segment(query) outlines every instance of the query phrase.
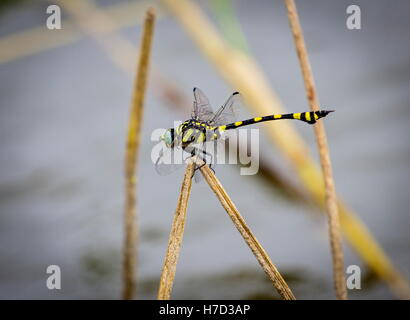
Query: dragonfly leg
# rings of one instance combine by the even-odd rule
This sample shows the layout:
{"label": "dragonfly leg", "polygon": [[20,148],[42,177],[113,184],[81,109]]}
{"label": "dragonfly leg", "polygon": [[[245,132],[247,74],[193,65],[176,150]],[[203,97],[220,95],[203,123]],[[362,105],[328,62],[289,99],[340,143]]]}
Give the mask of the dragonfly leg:
{"label": "dragonfly leg", "polygon": [[[209,165],[208,165],[211,170],[215,173],[215,171],[212,167],[213,161],[213,155],[209,153],[204,150],[201,150],[203,154],[210,157]],[[204,163],[201,167],[206,164]]]}
{"label": "dragonfly leg", "polygon": [[[191,177],[191,180],[194,176],[196,171],[202,167],[205,163],[199,167],[198,168],[195,162],[195,165],[193,173]],[[197,149],[195,148],[194,147],[191,151],[191,157],[194,157],[197,153]]]}
{"label": "dragonfly leg", "polygon": [[194,172],[192,176],[192,177],[194,176],[196,171],[200,169],[207,164],[206,157],[206,156],[210,157],[209,167],[215,174],[215,170],[212,167],[212,162],[213,158],[212,154],[209,153],[204,150],[200,150],[196,148],[191,151],[191,155],[192,157],[198,154],[199,156],[198,152],[199,150],[202,154],[201,155],[201,159],[202,159],[204,163],[199,166],[197,166],[194,168]]}
{"label": "dragonfly leg", "polygon": [[[208,164],[209,168],[215,173],[215,171],[212,167],[213,159],[213,155],[209,153],[204,150],[200,150],[201,152],[204,156],[205,157],[201,157],[204,162],[204,163],[197,168],[198,169],[202,168],[204,165]],[[206,156],[210,157],[210,159],[209,163],[207,163],[206,158]]]}

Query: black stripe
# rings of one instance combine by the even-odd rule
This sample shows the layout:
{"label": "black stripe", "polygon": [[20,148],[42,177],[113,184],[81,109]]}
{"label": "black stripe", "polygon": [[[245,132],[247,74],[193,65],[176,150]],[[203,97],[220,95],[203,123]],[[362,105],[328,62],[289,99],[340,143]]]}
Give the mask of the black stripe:
{"label": "black stripe", "polygon": [[170,129],[171,137],[171,141],[174,141],[174,136],[175,138],[174,131],[175,131],[174,128],[172,128]]}
{"label": "black stripe", "polygon": [[313,124],[317,122],[316,121],[314,116],[314,112],[312,111],[308,113],[310,113],[310,119],[311,119],[309,123],[309,124]]}
{"label": "black stripe", "polygon": [[283,114],[281,118],[279,119],[294,119],[294,113],[291,113],[287,114]]}
{"label": "black stripe", "polygon": [[248,125],[256,123],[256,120],[255,122],[254,118],[250,119],[249,119],[242,121],[242,122],[241,126]]}
{"label": "black stripe", "polygon": [[330,113],[335,111],[333,110],[322,110],[314,112],[317,114],[319,118],[322,118],[328,115]]}
{"label": "black stripe", "polygon": [[274,120],[274,115],[268,115],[270,116],[266,116],[262,117],[262,120],[258,122],[260,122]]}
{"label": "black stripe", "polygon": [[301,114],[300,120],[305,121],[303,122],[307,122],[306,118],[306,114],[307,113],[303,112]]}

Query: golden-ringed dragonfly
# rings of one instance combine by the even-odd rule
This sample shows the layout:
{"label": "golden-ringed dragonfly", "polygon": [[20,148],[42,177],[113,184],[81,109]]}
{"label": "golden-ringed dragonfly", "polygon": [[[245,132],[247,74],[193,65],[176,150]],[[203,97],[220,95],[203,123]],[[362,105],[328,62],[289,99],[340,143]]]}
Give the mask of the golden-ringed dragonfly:
{"label": "golden-ringed dragonfly", "polygon": [[[206,156],[211,155],[202,148],[206,142],[215,141],[221,138],[224,132],[241,127],[263,122],[286,119],[293,119],[302,121],[312,125],[318,120],[328,115],[331,111],[325,110],[295,113],[281,114],[276,114],[253,118],[241,121],[235,121],[235,107],[240,96],[239,92],[234,92],[220,108],[214,113],[208,99],[200,89],[194,87],[193,92],[194,98],[191,119],[185,121],[180,125],[175,128],[169,128],[161,135],[160,139],[165,145],[166,153],[162,149],[155,164],[156,171],[161,175],[165,175],[173,171],[177,166],[171,161],[164,161],[165,155],[168,151],[173,151],[177,149],[181,149],[192,156],[197,155],[206,162]],[[207,164],[212,165],[212,160]],[[196,181],[199,176],[195,175]]]}

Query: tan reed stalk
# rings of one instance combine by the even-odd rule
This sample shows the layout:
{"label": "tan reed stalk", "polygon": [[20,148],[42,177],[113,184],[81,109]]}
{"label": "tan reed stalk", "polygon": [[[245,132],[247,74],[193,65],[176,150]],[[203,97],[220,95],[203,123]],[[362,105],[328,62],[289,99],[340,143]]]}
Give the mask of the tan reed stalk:
{"label": "tan reed stalk", "polygon": [[124,240],[123,273],[123,299],[133,299],[135,293],[136,281],[136,248],[137,234],[136,211],[136,172],[140,141],[142,121],[142,115],[146,89],[149,63],[154,28],[155,14],[153,10],[149,9],[146,14],[143,29],[139,56],[136,74],[134,82],[134,87],[129,120],[125,162],[126,196],[125,214],[124,231],[125,231]]}
{"label": "tan reed stalk", "polygon": [[[336,192],[333,176],[325,129],[323,121],[318,121],[314,126],[314,130],[318,147],[323,174],[325,187],[325,204],[328,220],[330,243],[333,265],[333,273],[337,300],[347,300],[347,292],[345,278],[344,258],[342,241]],[[305,87],[310,108],[313,111],[319,111],[319,101],[315,86],[314,80],[301,26],[299,20],[297,11],[294,0],[285,0],[290,25],[294,39],[297,53],[302,71]]]}
{"label": "tan reed stalk", "polygon": [[[217,71],[233,86],[235,90],[240,91],[252,112],[256,116],[286,112],[268,83],[265,76],[260,68],[252,58],[226,44],[210,21],[206,17],[197,4],[187,0],[162,0],[169,10],[173,13],[184,29],[191,37],[203,53],[215,66]],[[407,281],[391,262],[367,228],[352,210],[339,198],[340,222],[346,238],[357,252],[379,277],[384,280],[397,295],[403,298],[410,298],[410,287]],[[269,139],[273,142],[288,160],[294,172],[299,176],[300,180],[313,197],[317,205],[322,208],[324,207],[325,192],[321,173],[311,156],[306,145],[294,129],[291,122],[283,122],[273,125],[263,125]]]}
{"label": "tan reed stalk", "polygon": [[214,192],[236,227],[253,253],[263,269],[282,298],[286,300],[295,300],[295,297],[287,284],[279,272],[262,246],[253,234],[231,199],[224,189],[222,185],[213,172],[206,164],[200,169],[209,186]]}
{"label": "tan reed stalk", "polygon": [[169,238],[168,246],[164,262],[157,296],[158,300],[169,300],[170,298],[178,260],[184,232],[186,217],[187,206],[192,184],[192,178],[194,170],[194,163],[190,160],[186,168],[175,213]]}

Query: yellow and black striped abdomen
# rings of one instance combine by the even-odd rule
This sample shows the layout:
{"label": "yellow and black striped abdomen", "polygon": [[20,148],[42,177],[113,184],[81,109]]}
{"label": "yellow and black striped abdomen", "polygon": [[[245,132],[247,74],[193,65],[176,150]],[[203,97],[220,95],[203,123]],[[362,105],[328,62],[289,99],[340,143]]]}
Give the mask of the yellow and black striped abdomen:
{"label": "yellow and black striped abdomen", "polygon": [[324,117],[328,114],[334,111],[319,110],[321,111],[315,111],[298,113],[280,114],[276,114],[262,117],[258,117],[249,119],[242,121],[240,121],[222,126],[218,127],[221,131],[233,129],[240,127],[257,123],[262,122],[275,120],[286,119],[294,119],[303,121],[313,125],[317,120]]}
{"label": "yellow and black striped abdomen", "polygon": [[176,129],[176,145],[180,145],[184,148],[190,144],[202,143],[208,141],[219,139],[224,131],[238,128],[244,126],[267,121],[286,119],[294,119],[306,122],[306,123],[313,124],[319,119],[324,117],[332,111],[320,110],[321,111],[316,111],[297,113],[281,114],[277,114],[261,117],[257,117],[224,125],[220,126],[210,126],[205,122],[199,122],[193,119],[186,121]]}

